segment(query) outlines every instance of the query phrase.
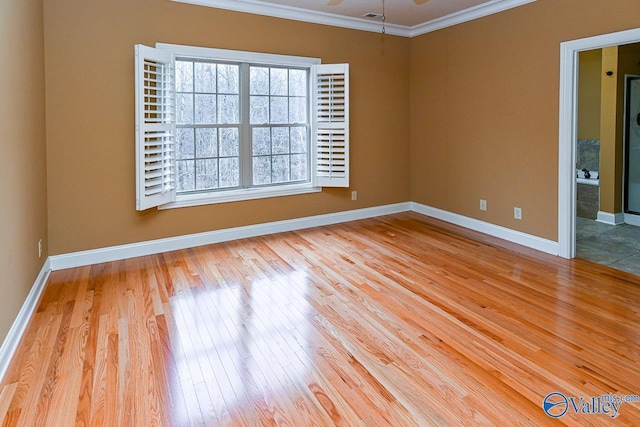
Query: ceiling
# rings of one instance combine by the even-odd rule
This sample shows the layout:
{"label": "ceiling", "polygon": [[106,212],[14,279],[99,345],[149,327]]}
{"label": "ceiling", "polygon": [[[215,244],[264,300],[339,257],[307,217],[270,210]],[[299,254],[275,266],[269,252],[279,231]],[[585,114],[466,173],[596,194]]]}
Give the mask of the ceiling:
{"label": "ceiling", "polygon": [[[377,32],[382,30],[382,22],[380,18],[365,18],[365,14],[371,13],[382,15],[383,9],[382,0],[343,0],[341,4],[329,6],[329,0],[172,0],[175,1],[237,11],[356,29]],[[428,0],[425,4],[416,5],[413,0],[384,0],[386,33],[409,37],[426,33],[536,1],[537,0]]]}

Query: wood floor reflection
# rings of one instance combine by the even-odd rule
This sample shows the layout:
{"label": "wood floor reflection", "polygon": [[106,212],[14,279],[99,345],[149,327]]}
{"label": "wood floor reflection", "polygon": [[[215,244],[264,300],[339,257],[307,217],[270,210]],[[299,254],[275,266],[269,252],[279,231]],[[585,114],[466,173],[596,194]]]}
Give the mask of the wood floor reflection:
{"label": "wood floor reflection", "polygon": [[551,391],[584,398],[606,394],[640,394],[640,277],[579,260],[565,260],[521,248],[410,213],[347,223],[54,272],[0,388],[0,425],[91,426],[335,425],[397,426],[430,425],[546,425],[558,421],[570,425],[640,425],[640,403],[623,403],[614,421],[606,414],[568,413],[556,421],[544,414],[542,401]]}

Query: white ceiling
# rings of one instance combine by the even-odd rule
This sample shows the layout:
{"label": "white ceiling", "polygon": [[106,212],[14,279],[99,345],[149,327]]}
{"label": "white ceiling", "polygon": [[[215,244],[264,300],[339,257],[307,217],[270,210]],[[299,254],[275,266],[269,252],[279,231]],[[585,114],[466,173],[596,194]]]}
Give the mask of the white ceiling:
{"label": "white ceiling", "polygon": [[[329,0],[172,0],[180,2],[244,12],[357,29],[368,31],[381,31],[382,20],[362,17],[368,13],[382,14],[383,0],[343,0],[340,5],[328,6]],[[430,0],[421,5],[416,5],[413,0],[384,0],[386,33],[410,37],[496,13],[537,0]]]}

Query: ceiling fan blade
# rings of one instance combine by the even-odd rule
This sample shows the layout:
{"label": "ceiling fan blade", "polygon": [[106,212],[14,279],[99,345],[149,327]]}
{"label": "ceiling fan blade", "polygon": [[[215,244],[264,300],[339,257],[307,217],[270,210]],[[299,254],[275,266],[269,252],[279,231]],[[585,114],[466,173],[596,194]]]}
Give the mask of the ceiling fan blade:
{"label": "ceiling fan blade", "polygon": [[328,0],[330,1],[326,4],[329,6],[333,6],[341,4],[344,1],[342,0]]}
{"label": "ceiling fan blade", "polygon": [[413,0],[415,4],[420,5],[427,3],[430,0]]}

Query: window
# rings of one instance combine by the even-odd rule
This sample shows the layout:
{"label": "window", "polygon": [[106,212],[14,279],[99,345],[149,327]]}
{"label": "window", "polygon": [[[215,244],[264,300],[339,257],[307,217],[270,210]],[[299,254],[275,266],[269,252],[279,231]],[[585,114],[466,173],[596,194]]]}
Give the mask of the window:
{"label": "window", "polygon": [[321,186],[348,186],[348,65],[321,65],[317,59],[159,44],[156,48],[136,45],[136,164],[137,210],[153,207],[174,207],[318,191]]}

